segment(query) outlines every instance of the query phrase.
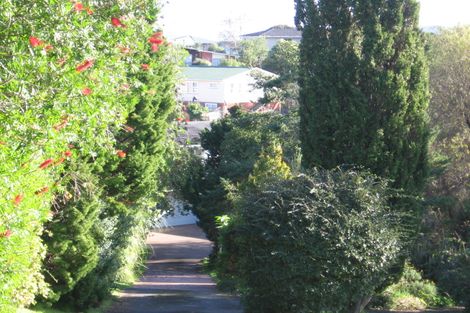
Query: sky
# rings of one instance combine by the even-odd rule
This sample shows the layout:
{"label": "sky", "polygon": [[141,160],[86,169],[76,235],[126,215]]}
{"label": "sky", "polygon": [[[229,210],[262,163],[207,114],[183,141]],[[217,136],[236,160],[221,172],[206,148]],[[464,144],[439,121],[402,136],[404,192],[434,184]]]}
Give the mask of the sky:
{"label": "sky", "polygon": [[[162,12],[160,23],[168,38],[173,39],[180,36],[191,35],[201,38],[215,40],[222,39],[222,34],[229,30],[234,33],[243,34],[265,30],[274,25],[287,25],[294,26],[294,17],[295,13],[294,0],[170,0],[166,0]],[[447,27],[470,24],[470,0],[419,0],[421,4],[420,23],[422,27],[440,26]]]}

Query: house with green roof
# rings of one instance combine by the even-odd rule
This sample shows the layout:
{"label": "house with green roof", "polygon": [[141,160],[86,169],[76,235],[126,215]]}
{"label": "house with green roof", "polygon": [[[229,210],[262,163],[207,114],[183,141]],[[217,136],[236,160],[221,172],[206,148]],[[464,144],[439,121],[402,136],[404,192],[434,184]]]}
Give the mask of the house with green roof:
{"label": "house with green roof", "polygon": [[184,103],[197,102],[206,107],[211,111],[219,111],[221,116],[226,115],[227,109],[235,105],[240,105],[248,109],[254,107],[260,98],[264,96],[263,89],[254,87],[255,79],[251,76],[254,70],[263,72],[268,75],[275,75],[271,73],[260,69],[253,69],[242,67],[216,67],[193,66],[189,67],[182,67],[181,70],[183,77],[183,83],[179,89],[179,97]]}

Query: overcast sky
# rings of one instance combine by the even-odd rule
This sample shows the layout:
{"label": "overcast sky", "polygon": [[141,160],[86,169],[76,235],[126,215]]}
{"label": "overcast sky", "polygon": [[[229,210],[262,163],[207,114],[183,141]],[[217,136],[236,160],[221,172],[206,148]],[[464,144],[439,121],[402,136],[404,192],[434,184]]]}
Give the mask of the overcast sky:
{"label": "overcast sky", "polygon": [[[232,19],[232,32],[249,33],[264,30],[272,26],[282,24],[294,26],[294,0],[168,0],[162,11],[163,18],[160,23],[169,39],[186,35],[191,35],[208,39],[219,39],[224,31],[230,28],[227,20]],[[420,0],[421,4],[420,25],[424,27],[433,26],[452,26],[460,24],[470,24],[470,0]]]}

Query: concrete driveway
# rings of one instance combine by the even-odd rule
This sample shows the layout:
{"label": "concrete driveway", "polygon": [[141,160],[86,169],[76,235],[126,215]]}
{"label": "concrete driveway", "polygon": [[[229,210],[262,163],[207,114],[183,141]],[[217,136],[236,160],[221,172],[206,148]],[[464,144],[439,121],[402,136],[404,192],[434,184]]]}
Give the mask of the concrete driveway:
{"label": "concrete driveway", "polygon": [[153,253],[147,263],[148,268],[141,280],[132,287],[121,292],[118,299],[107,312],[113,313],[243,313],[242,307],[237,297],[221,293],[216,288],[215,284],[210,277],[202,272],[200,261],[210,254],[212,246],[211,242],[206,239],[204,233],[195,225],[186,225],[166,229],[158,233],[152,233],[148,239],[148,244],[152,247]]}

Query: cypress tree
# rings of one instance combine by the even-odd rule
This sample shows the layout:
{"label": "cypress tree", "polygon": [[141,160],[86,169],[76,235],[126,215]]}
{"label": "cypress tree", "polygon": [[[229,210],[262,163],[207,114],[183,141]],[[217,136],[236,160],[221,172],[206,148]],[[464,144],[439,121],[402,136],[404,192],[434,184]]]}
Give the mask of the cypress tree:
{"label": "cypress tree", "polygon": [[319,166],[330,169],[342,164],[362,166],[379,175],[393,180],[393,186],[414,193],[422,190],[427,171],[427,154],[428,134],[426,110],[429,101],[428,82],[428,73],[421,34],[418,25],[419,6],[416,0],[296,0],[296,25],[303,33],[300,51],[300,113],[301,117],[300,136],[302,144],[304,166],[309,167]]}

